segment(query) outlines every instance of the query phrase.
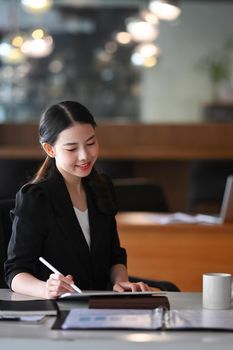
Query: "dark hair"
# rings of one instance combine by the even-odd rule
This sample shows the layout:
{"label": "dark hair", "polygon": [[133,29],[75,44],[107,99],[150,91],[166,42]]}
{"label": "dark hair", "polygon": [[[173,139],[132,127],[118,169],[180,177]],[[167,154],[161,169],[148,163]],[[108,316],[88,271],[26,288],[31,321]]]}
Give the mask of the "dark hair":
{"label": "dark hair", "polygon": [[[40,120],[39,129],[39,133],[40,143],[42,144],[46,142],[53,146],[57,139],[59,134],[64,130],[68,128],[73,124],[77,122],[84,124],[91,124],[95,129],[96,125],[94,118],[87,108],[78,102],[72,101],[63,101],[49,107],[42,115]],[[55,166],[54,159],[47,156],[44,162],[36,174],[32,182],[36,182],[47,177],[53,173]]]}
{"label": "dark hair", "polygon": [[[39,135],[41,144],[45,142],[53,146],[57,139],[59,134],[64,130],[68,128],[73,124],[77,122],[83,124],[91,124],[95,129],[96,125],[94,118],[87,108],[78,102],[70,101],[63,101],[50,107],[42,114],[39,126]],[[108,180],[97,172],[95,168],[93,168],[86,181],[91,189],[94,196],[95,196],[97,205],[102,212],[111,214],[115,214],[117,210],[113,189],[111,189],[111,184],[107,184]],[[56,170],[55,162],[54,158],[47,156],[41,167],[39,169],[31,182],[36,183],[53,175]]]}

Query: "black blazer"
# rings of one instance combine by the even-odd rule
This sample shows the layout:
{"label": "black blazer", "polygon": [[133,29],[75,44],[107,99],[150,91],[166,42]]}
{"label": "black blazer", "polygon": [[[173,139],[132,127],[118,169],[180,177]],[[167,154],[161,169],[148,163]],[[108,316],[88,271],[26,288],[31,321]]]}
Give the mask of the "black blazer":
{"label": "black blazer", "polygon": [[91,248],[89,249],[74,211],[71,199],[62,176],[57,170],[53,177],[35,184],[28,184],[22,187],[16,196],[16,206],[12,213],[13,219],[13,225],[12,234],[8,248],[8,256],[5,266],[6,281],[9,287],[15,275],[21,272],[28,272],[42,280],[47,280],[51,271],[38,260],[41,255],[65,275],[70,274],[74,276],[74,282],[82,289],[89,289],[102,290],[107,289],[110,281],[110,270],[113,265],[118,263],[126,265],[126,254],[125,249],[121,248],[116,227],[115,214],[105,213],[98,208],[96,196],[88,182],[84,180],[88,209],[91,240]]}

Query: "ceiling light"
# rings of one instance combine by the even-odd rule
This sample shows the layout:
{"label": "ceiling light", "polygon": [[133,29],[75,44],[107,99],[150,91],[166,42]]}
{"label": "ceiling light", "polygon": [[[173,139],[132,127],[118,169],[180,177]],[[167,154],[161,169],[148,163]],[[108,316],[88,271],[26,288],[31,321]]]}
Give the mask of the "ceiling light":
{"label": "ceiling light", "polygon": [[143,57],[140,53],[136,52],[134,52],[131,56],[131,61],[133,65],[138,66],[142,66],[146,68],[150,68],[154,67],[157,63],[157,58],[155,56],[147,57]]}
{"label": "ceiling light", "polygon": [[20,34],[15,34],[17,35],[13,36],[11,41],[12,45],[13,46],[19,48],[21,47],[24,41],[24,35]]}
{"label": "ceiling light", "polygon": [[0,46],[0,56],[3,63],[10,64],[19,64],[25,61],[25,57],[19,48],[14,47],[11,45],[7,43],[1,43]]}
{"label": "ceiling light", "polygon": [[131,57],[131,62],[135,65],[139,66],[143,66],[147,68],[150,68],[156,65],[157,61],[157,57],[158,57],[160,53],[160,49],[155,44],[151,43],[143,43],[136,46],[133,53]]}
{"label": "ceiling light", "polygon": [[138,53],[134,52],[131,56],[131,60],[132,64],[138,66],[142,66],[144,62],[144,60],[142,56]]}
{"label": "ceiling light", "polygon": [[181,11],[181,10],[177,5],[175,1],[171,0],[152,0],[149,4],[149,9],[158,16],[158,18],[162,20],[166,20],[170,21],[174,20],[180,15]]}
{"label": "ceiling light", "polygon": [[145,59],[143,65],[145,66],[143,67],[150,68],[154,67],[157,63],[157,58],[155,57],[149,57]]}
{"label": "ceiling light", "polygon": [[53,0],[21,0],[21,3],[23,7],[27,12],[31,12],[40,13],[47,11],[50,9],[53,3]]}
{"label": "ceiling light", "polygon": [[143,43],[136,46],[134,52],[135,52],[139,53],[142,57],[147,58],[155,56],[155,57],[159,56],[160,52],[160,51],[159,47],[152,43]]}
{"label": "ceiling light", "polygon": [[21,51],[21,46],[24,40],[24,34],[22,33],[15,33],[17,34],[9,35],[3,38],[1,43],[0,46],[0,53],[1,59],[4,63],[11,64],[17,64],[21,63],[25,61],[25,56]]}
{"label": "ceiling light", "polygon": [[118,32],[115,36],[116,39],[119,44],[125,45],[130,43],[132,39],[131,34],[127,32]]}
{"label": "ceiling light", "polygon": [[146,10],[142,10],[140,13],[140,17],[147,22],[153,25],[158,25],[159,21],[158,17],[156,16],[157,15],[151,12]]}
{"label": "ceiling light", "polygon": [[38,28],[38,29],[33,30],[30,35],[24,41],[21,47],[21,50],[26,56],[34,58],[39,58],[48,56],[53,50],[54,45],[53,44],[53,40],[52,36],[51,36],[42,29]]}
{"label": "ceiling light", "polygon": [[136,41],[153,41],[158,35],[158,29],[150,23],[144,21],[139,18],[127,18],[126,23],[127,30],[131,35],[133,40]]}

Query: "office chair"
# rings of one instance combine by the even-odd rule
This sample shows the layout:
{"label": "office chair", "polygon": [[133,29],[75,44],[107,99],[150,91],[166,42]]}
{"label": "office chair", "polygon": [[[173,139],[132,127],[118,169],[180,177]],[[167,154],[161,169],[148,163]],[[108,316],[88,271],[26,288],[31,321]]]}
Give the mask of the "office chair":
{"label": "office chair", "polygon": [[[9,199],[7,200],[0,200],[0,288],[8,288],[5,282],[4,273],[4,262],[7,256],[7,249],[11,234],[11,229],[12,225],[10,215],[10,210],[14,208],[15,204],[15,199]],[[153,288],[157,288],[163,291],[180,291],[178,287],[173,283],[168,281],[164,281],[145,279],[139,277],[135,277],[131,276],[129,281],[136,282],[142,281],[148,284]]]}
{"label": "office chair", "polygon": [[14,208],[15,204],[15,200],[13,199],[7,199],[3,200],[0,200],[0,288],[7,288],[7,286],[5,282],[4,273],[4,263],[6,259],[7,255],[7,249],[11,234],[11,225],[10,210]]}
{"label": "office chair", "polygon": [[0,177],[0,199],[14,198],[16,193],[20,188],[24,184],[29,181],[39,167],[41,161],[37,159],[0,159],[0,170],[1,168]]}
{"label": "office chair", "polygon": [[120,160],[98,159],[95,164],[96,169],[101,173],[107,174],[107,175],[113,179],[118,178],[123,178],[134,177],[135,170],[133,169],[135,168],[133,160]]}
{"label": "office chair", "polygon": [[165,212],[169,212],[170,210],[168,203],[162,188],[153,179],[143,178],[123,178],[121,179],[113,179],[114,189],[115,187],[116,198],[118,203],[119,211],[134,211]]}

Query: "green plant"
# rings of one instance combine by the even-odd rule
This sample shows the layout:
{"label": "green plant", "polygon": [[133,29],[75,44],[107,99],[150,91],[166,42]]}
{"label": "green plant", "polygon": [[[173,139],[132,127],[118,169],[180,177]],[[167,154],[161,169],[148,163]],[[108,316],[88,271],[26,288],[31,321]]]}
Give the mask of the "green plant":
{"label": "green plant", "polygon": [[229,82],[231,77],[232,63],[232,58],[231,60],[233,49],[233,39],[228,39],[220,50],[213,52],[209,54],[200,62],[199,67],[202,71],[206,71],[212,86],[212,96],[213,100],[218,99],[219,95],[219,89],[220,85],[224,82]]}

